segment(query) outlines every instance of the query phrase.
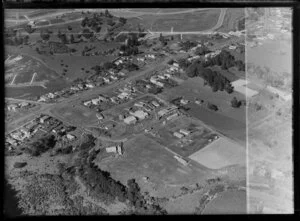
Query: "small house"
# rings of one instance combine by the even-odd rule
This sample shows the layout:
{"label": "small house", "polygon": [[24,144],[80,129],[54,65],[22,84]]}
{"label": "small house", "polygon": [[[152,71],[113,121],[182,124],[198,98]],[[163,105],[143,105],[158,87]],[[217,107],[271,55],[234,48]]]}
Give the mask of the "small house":
{"label": "small house", "polygon": [[176,132],[175,132],[172,134],[176,137],[180,139],[184,137],[184,135],[180,133]]}
{"label": "small house", "polygon": [[124,119],[124,123],[129,124],[135,124],[137,120],[136,117],[132,116],[128,116],[128,117]]}

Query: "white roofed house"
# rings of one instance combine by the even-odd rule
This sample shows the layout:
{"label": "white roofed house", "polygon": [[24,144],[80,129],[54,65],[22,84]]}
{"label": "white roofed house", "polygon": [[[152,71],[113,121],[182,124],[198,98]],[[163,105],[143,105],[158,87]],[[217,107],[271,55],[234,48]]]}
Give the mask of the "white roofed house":
{"label": "white roofed house", "polygon": [[191,132],[185,129],[181,129],[178,131],[186,136],[190,135]]}
{"label": "white roofed house", "polygon": [[137,120],[135,116],[128,116],[128,117],[124,119],[124,123],[129,124],[135,124]]}
{"label": "white roofed house", "polygon": [[148,115],[148,113],[141,110],[137,110],[137,111],[131,113],[131,115],[132,115],[139,119],[140,120],[141,120],[145,119]]}
{"label": "white roofed house", "polygon": [[66,136],[69,141],[72,141],[76,139],[76,136],[71,134],[67,134]]}
{"label": "white roofed house", "polygon": [[98,98],[94,98],[96,99],[92,99],[91,101],[94,105],[98,105],[100,103],[100,99]]}
{"label": "white roofed house", "polygon": [[157,103],[159,102],[154,101],[150,102],[156,107],[157,107],[161,106]]}
{"label": "white roofed house", "polygon": [[85,84],[85,86],[89,88],[94,88],[94,84],[90,83]]}
{"label": "white roofed house", "polygon": [[7,109],[10,111],[16,111],[16,108],[18,108],[18,105],[14,104],[11,104],[7,106]]}
{"label": "white roofed house", "polygon": [[96,116],[98,120],[100,120],[104,119],[104,118],[103,114],[97,113],[96,112]]}
{"label": "white roofed house", "polygon": [[87,106],[91,104],[93,102],[91,101],[86,101],[82,103],[85,105],[83,106]]}
{"label": "white roofed house", "polygon": [[180,133],[176,132],[175,132],[172,134],[176,137],[180,139],[184,137],[184,135]]}

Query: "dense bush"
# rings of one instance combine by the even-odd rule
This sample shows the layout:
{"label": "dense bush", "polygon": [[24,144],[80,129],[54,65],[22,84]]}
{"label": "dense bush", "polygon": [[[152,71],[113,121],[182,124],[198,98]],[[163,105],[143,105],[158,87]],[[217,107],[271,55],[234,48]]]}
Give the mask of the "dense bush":
{"label": "dense bush", "polygon": [[40,139],[34,142],[28,146],[27,151],[33,156],[39,156],[41,154],[54,147],[56,143],[56,140],[54,135],[48,135],[50,136],[43,137]]}
{"label": "dense bush", "polygon": [[25,162],[17,162],[14,164],[14,168],[21,168],[26,166],[28,164]]}

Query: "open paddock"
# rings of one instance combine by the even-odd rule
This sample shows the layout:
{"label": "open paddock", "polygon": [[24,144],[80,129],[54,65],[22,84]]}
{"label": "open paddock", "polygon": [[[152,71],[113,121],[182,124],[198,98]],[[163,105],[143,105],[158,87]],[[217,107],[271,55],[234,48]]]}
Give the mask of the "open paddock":
{"label": "open paddock", "polygon": [[139,182],[143,182],[142,177],[149,177],[149,181],[155,185],[183,185],[197,182],[205,177],[205,169],[202,170],[194,168],[182,166],[173,156],[173,155],[154,141],[142,135],[141,135],[125,142],[124,143],[124,154],[118,158],[114,158],[108,161],[101,161],[101,156],[97,157],[94,162],[103,170],[107,170],[111,173],[112,177],[126,184],[128,179],[134,178]]}
{"label": "open paddock", "polygon": [[238,164],[244,166],[245,166],[246,162],[246,147],[238,144],[226,138],[219,138],[204,148],[189,156],[189,158],[211,169],[218,169],[229,166]]}

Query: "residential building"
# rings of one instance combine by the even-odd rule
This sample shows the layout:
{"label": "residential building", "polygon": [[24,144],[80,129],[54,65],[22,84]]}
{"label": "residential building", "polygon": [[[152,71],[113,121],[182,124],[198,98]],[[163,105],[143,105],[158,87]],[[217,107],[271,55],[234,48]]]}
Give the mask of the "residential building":
{"label": "residential building", "polygon": [[150,102],[156,107],[157,107],[161,106],[157,103],[159,102],[154,101]]}
{"label": "residential building", "polygon": [[67,134],[66,136],[69,141],[71,141],[75,140],[76,136],[71,134]]}
{"label": "residential building", "polygon": [[46,115],[44,116],[39,119],[40,121],[40,123],[44,123],[51,117]]}
{"label": "residential building", "polygon": [[184,137],[184,135],[180,133],[176,132],[175,132],[172,134],[176,137],[180,139]]}
{"label": "residential building", "polygon": [[11,104],[7,106],[8,110],[11,111],[17,111],[15,110],[19,107],[15,104]]}
{"label": "residential building", "polygon": [[104,119],[104,118],[103,114],[97,113],[96,112],[96,116],[98,120],[100,120]]}
{"label": "residential building", "polygon": [[26,102],[23,102],[19,103],[19,105],[21,108],[24,107],[28,106],[30,103]]}
{"label": "residential building", "polygon": [[135,124],[137,120],[136,117],[132,116],[128,116],[128,117],[124,119],[124,122],[127,124]]}
{"label": "residential building", "polygon": [[190,135],[191,132],[185,129],[180,129],[179,132],[184,135],[186,136]]}
{"label": "residential building", "polygon": [[91,104],[93,102],[91,101],[85,101],[83,104],[85,105],[83,106],[87,106]]}
{"label": "residential building", "polygon": [[171,120],[177,117],[178,115],[178,113],[175,113],[171,115],[166,118],[166,120]]}
{"label": "residential building", "polygon": [[148,113],[141,110],[138,110],[130,114],[132,115],[139,119],[140,120],[141,120],[145,119],[148,115]]}
{"label": "residential building", "polygon": [[98,105],[100,103],[100,99],[98,98],[94,98],[96,99],[92,99],[91,101],[94,105]]}
{"label": "residential building", "polygon": [[85,86],[89,88],[94,88],[94,85],[91,83],[85,84]]}
{"label": "residential building", "polygon": [[173,105],[171,106],[170,106],[161,110],[158,112],[158,116],[160,116],[160,117],[165,115],[177,109],[178,108],[174,105]]}

